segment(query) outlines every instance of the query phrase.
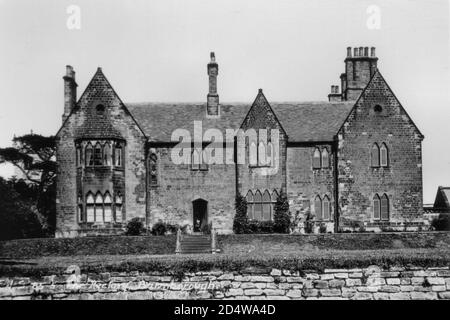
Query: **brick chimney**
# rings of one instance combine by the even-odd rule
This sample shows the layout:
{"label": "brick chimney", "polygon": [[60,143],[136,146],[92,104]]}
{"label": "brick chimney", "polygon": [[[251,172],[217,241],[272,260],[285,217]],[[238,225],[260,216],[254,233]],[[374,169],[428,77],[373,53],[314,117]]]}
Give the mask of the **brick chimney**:
{"label": "brick chimney", "polygon": [[353,49],[353,57],[352,54],[352,47],[347,47],[347,56],[345,60],[345,73],[341,75],[342,100],[356,100],[367,85],[377,69],[377,63],[378,59],[375,54],[375,47],[370,47],[370,56],[369,53],[369,47],[357,47]]}
{"label": "brick chimney", "polygon": [[335,102],[340,101],[342,100],[342,96],[340,92],[339,94],[339,86],[335,85],[332,85],[331,88],[331,92],[328,96],[329,102]]}
{"label": "brick chimney", "polygon": [[75,80],[75,72],[72,66],[68,65],[66,67],[66,75],[63,77],[64,81],[64,113],[62,117],[63,123],[70,114],[72,110],[75,106],[77,97],[77,84]]}
{"label": "brick chimney", "polygon": [[207,116],[214,117],[219,117],[220,113],[219,96],[217,92],[217,85],[218,65],[215,60],[215,55],[213,51],[210,54],[211,61],[207,66],[207,70],[209,78],[209,92],[207,96]]}

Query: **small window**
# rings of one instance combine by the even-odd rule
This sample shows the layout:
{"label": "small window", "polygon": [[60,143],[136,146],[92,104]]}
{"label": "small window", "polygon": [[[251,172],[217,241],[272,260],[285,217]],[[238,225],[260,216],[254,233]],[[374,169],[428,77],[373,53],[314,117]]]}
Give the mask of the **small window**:
{"label": "small window", "polygon": [[105,106],[101,104],[100,104],[96,106],[96,111],[97,115],[103,115],[105,111]]}
{"label": "small window", "polygon": [[389,220],[389,199],[387,195],[385,193],[381,198],[381,219],[384,220]]}
{"label": "small window", "polygon": [[93,152],[93,148],[91,144],[92,143],[88,143],[85,149],[85,165],[88,166],[92,166],[94,165]]}
{"label": "small window", "polygon": [[112,161],[112,155],[111,148],[109,143],[105,143],[105,144],[103,148],[103,164],[106,166],[110,166]]}
{"label": "small window", "polygon": [[193,149],[191,156],[191,170],[196,171],[200,170],[200,156],[201,154],[199,150],[197,149]]}
{"label": "small window", "polygon": [[381,146],[380,151],[380,165],[383,167],[387,167],[388,165],[388,149],[385,143],[384,142]]}
{"label": "small window", "polygon": [[264,143],[263,142],[259,142],[258,147],[258,166],[266,166],[267,164],[267,160],[266,147]]}
{"label": "small window", "polygon": [[103,198],[101,194],[102,193],[97,193],[95,200],[95,222],[103,222]]}
{"label": "small window", "polygon": [[379,167],[380,165],[380,151],[377,143],[375,143],[372,145],[371,152],[371,166],[374,167]]}
{"label": "small window", "polygon": [[202,158],[201,157],[200,170],[203,171],[207,171],[208,169],[208,163],[209,161],[207,153],[206,154],[205,150],[202,150],[202,152],[200,154]]}
{"label": "small window", "polygon": [[375,105],[374,110],[376,113],[381,113],[382,111],[382,107],[379,105]]}
{"label": "small window", "polygon": [[380,199],[378,195],[379,194],[375,194],[375,196],[373,198],[373,216],[375,220],[379,220],[380,218]]}
{"label": "small window", "polygon": [[249,162],[250,166],[257,166],[258,162],[258,158],[257,153],[258,153],[257,146],[255,142],[251,142],[249,148]]}
{"label": "small window", "polygon": [[157,169],[157,156],[155,153],[151,153],[150,158],[149,156],[150,162],[149,166],[150,176],[150,185],[154,186],[158,184]]}
{"label": "small window", "polygon": [[95,220],[95,206],[94,197],[92,193],[88,193],[86,199],[86,206],[87,222],[94,222]]}
{"label": "small window", "polygon": [[107,192],[105,193],[104,204],[104,221],[107,222],[112,222],[112,200],[110,195],[109,192]]}
{"label": "small window", "polygon": [[254,200],[254,219],[257,220],[262,220],[263,216],[263,212],[262,197],[261,193],[259,190],[255,193]]}
{"label": "small window", "polygon": [[313,159],[313,169],[320,169],[321,167],[321,153],[318,147],[314,150]]}
{"label": "small window", "polygon": [[115,147],[114,158],[115,156],[115,166],[117,167],[121,167],[123,162],[122,159],[123,155],[123,151],[121,146],[118,143]]}
{"label": "small window", "polygon": [[103,164],[102,148],[101,144],[98,141],[96,145],[95,144],[94,155],[94,165],[96,166],[100,166]]}
{"label": "small window", "polygon": [[253,205],[254,200],[252,191],[249,190],[246,196],[247,206],[247,215],[249,219],[254,219],[253,211],[254,203]]}
{"label": "small window", "polygon": [[267,220],[271,220],[271,216],[272,212],[271,211],[272,203],[270,194],[268,190],[266,190],[263,195],[262,199],[263,205],[263,209],[262,220],[269,221]]}
{"label": "small window", "polygon": [[321,220],[323,219],[322,212],[322,201],[320,196],[318,194],[315,199],[315,208],[316,220]]}
{"label": "small window", "polygon": [[122,218],[123,216],[123,202],[122,197],[120,193],[117,194],[115,201],[115,221],[119,223],[120,223],[124,220]]}
{"label": "small window", "polygon": [[327,148],[324,148],[322,151],[322,155],[321,164],[322,168],[329,168],[330,163],[329,162],[329,154]]}
{"label": "small window", "polygon": [[329,196],[325,196],[323,200],[323,205],[322,203],[323,209],[323,220],[330,220],[331,216],[330,215],[331,210],[330,209],[330,201],[328,197]]}
{"label": "small window", "polygon": [[82,155],[81,148],[79,145],[76,149],[76,163],[77,167],[81,167],[82,165],[82,158],[81,153]]}
{"label": "small window", "polygon": [[267,166],[272,167],[273,167],[275,162],[274,159],[274,150],[272,142],[268,142],[267,147],[267,155],[266,160],[267,158],[266,164]]}

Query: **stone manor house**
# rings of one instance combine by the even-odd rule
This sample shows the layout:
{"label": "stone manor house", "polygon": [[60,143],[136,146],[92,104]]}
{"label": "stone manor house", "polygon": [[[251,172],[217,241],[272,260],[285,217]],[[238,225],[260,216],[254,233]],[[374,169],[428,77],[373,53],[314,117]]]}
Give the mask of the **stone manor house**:
{"label": "stone manor house", "polygon": [[[259,90],[253,103],[232,104],[220,102],[217,88],[218,66],[213,52],[207,67],[209,90],[205,103],[127,103],[122,101],[99,67],[81,97],[77,98],[77,88],[74,69],[68,65],[64,78],[64,105],[63,124],[57,134],[57,237],[122,233],[127,222],[138,216],[148,228],[159,221],[190,227],[195,232],[210,221],[219,233],[232,233],[235,197],[238,192],[247,198],[249,219],[273,220],[274,202],[281,191],[287,194],[292,215],[299,223],[300,233],[306,213],[312,214],[317,228],[324,223],[328,232],[337,232],[363,225],[366,230],[417,228],[423,221],[422,196],[422,135],[381,74],[374,47],[347,48],[344,73],[340,74],[340,86],[332,86],[327,102],[276,103]],[[179,141],[171,138],[177,128],[193,132],[194,120],[201,123],[203,132],[211,128],[224,132],[228,129],[278,130],[279,162],[275,173],[267,175],[268,163],[262,160],[268,153],[273,154],[273,141],[266,137],[247,137],[232,144],[233,160],[239,143],[244,144],[246,162],[208,163],[205,150],[214,139],[206,140],[190,150],[191,163],[176,164],[170,155]]]}

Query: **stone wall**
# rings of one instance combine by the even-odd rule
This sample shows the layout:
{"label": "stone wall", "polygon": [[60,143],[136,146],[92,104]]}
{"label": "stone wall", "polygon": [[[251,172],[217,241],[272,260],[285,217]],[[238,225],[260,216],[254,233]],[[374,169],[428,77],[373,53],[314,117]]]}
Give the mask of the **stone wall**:
{"label": "stone wall", "polygon": [[212,271],[185,274],[182,280],[170,275],[155,272],[149,273],[130,272],[122,273],[80,274],[76,268],[68,268],[70,274],[58,276],[52,275],[36,278],[0,277],[0,299],[200,299],[311,299],[394,300],[450,299],[450,271],[448,267],[432,268],[409,268],[393,267],[388,270],[381,270],[377,265],[362,269],[325,269],[324,273],[308,272],[303,273],[277,269],[236,272]]}
{"label": "stone wall", "polygon": [[[348,221],[361,221],[365,223],[366,230],[373,230],[378,231],[384,227],[396,230],[413,230],[423,223],[422,194],[422,171],[421,144],[423,137],[405,111],[379,72],[374,76],[345,122],[339,133],[338,167],[340,218],[340,226],[345,228]],[[389,196],[390,213],[388,222],[375,221],[373,215],[373,197],[377,192],[380,196],[385,193]],[[371,149],[374,143],[387,145],[389,152],[388,167],[371,167]],[[381,110],[376,110],[376,105],[381,106]]]}

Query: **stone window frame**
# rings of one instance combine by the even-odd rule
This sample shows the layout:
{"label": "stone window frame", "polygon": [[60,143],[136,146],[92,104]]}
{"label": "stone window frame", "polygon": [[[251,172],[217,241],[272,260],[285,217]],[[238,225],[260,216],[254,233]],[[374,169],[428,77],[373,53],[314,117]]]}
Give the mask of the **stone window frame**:
{"label": "stone window frame", "polygon": [[[382,193],[381,197],[378,192],[373,196],[372,203],[372,212],[373,212],[372,216],[373,220],[378,221],[390,221],[390,202],[391,202],[387,193]],[[384,206],[385,210],[382,210]]]}
{"label": "stone window frame", "polygon": [[[201,149],[201,153],[199,148],[193,147],[191,151],[191,171],[196,171],[194,172],[201,171],[209,171],[209,167],[208,163],[205,162],[205,160],[206,154],[203,146]],[[194,159],[194,158],[196,154],[198,160]]]}
{"label": "stone window frame", "polygon": [[[322,197],[318,194],[314,199],[314,205],[315,221],[321,221],[325,222],[329,221],[333,221],[332,206],[332,204],[331,197],[326,194]],[[316,208],[320,207],[320,209],[319,210]],[[326,212],[328,216],[326,218]],[[325,211],[328,210],[328,212]]]}
{"label": "stone window frame", "polygon": [[380,143],[374,142],[371,147],[370,150],[370,167],[375,168],[389,168],[390,164],[390,151],[388,145],[384,142]]}
{"label": "stone window frame", "polygon": [[[148,165],[149,185],[151,187],[157,187],[159,184],[159,168],[158,163],[159,165],[158,156],[156,150],[151,150],[148,157]],[[153,169],[154,166],[154,171]]]}
{"label": "stone window frame", "polygon": [[[114,139],[85,139],[81,141],[76,142],[76,162],[81,161],[77,163],[77,167],[82,167],[82,166],[91,168],[96,167],[108,167],[123,168],[124,164],[124,150],[125,144],[121,141],[117,141]],[[117,164],[117,155],[120,154],[120,165]],[[117,150],[121,150],[121,152],[117,154]]]}
{"label": "stone window frame", "polygon": [[313,151],[312,154],[312,170],[315,171],[325,169],[330,169],[331,167],[331,159],[330,155],[331,153],[327,146],[322,147],[316,146]]}
{"label": "stone window frame", "polygon": [[[271,168],[273,165],[274,148],[269,136],[266,144],[263,140],[258,142],[252,140],[248,142],[248,166],[251,168]],[[264,161],[262,159],[262,155],[266,155]],[[267,158],[270,157],[270,164]]]}
{"label": "stone window frame", "polygon": [[[246,195],[247,207],[247,215],[250,220],[259,221],[273,221],[275,212],[275,207],[276,201],[278,197],[278,193],[276,189],[273,190],[271,194],[267,188],[262,192],[258,189],[254,192],[249,189]],[[261,210],[261,217],[255,217],[255,208],[257,205]],[[267,215],[263,215],[266,211]],[[258,198],[255,197],[258,196]]]}
{"label": "stone window frame", "polygon": [[[114,195],[108,190],[103,194],[99,191],[95,193],[90,190],[86,193],[85,202],[85,206],[83,202],[80,203],[80,197],[78,197],[78,206],[83,206],[81,220],[79,216],[79,223],[91,225],[105,224],[122,223],[124,220],[123,216],[124,212],[123,210],[124,206],[123,198],[120,192]],[[101,211],[101,219],[97,220],[98,209]],[[106,218],[108,207],[110,211],[109,219]],[[90,209],[92,213],[92,219],[88,219],[90,216]],[[116,218],[120,215],[120,219]]]}

